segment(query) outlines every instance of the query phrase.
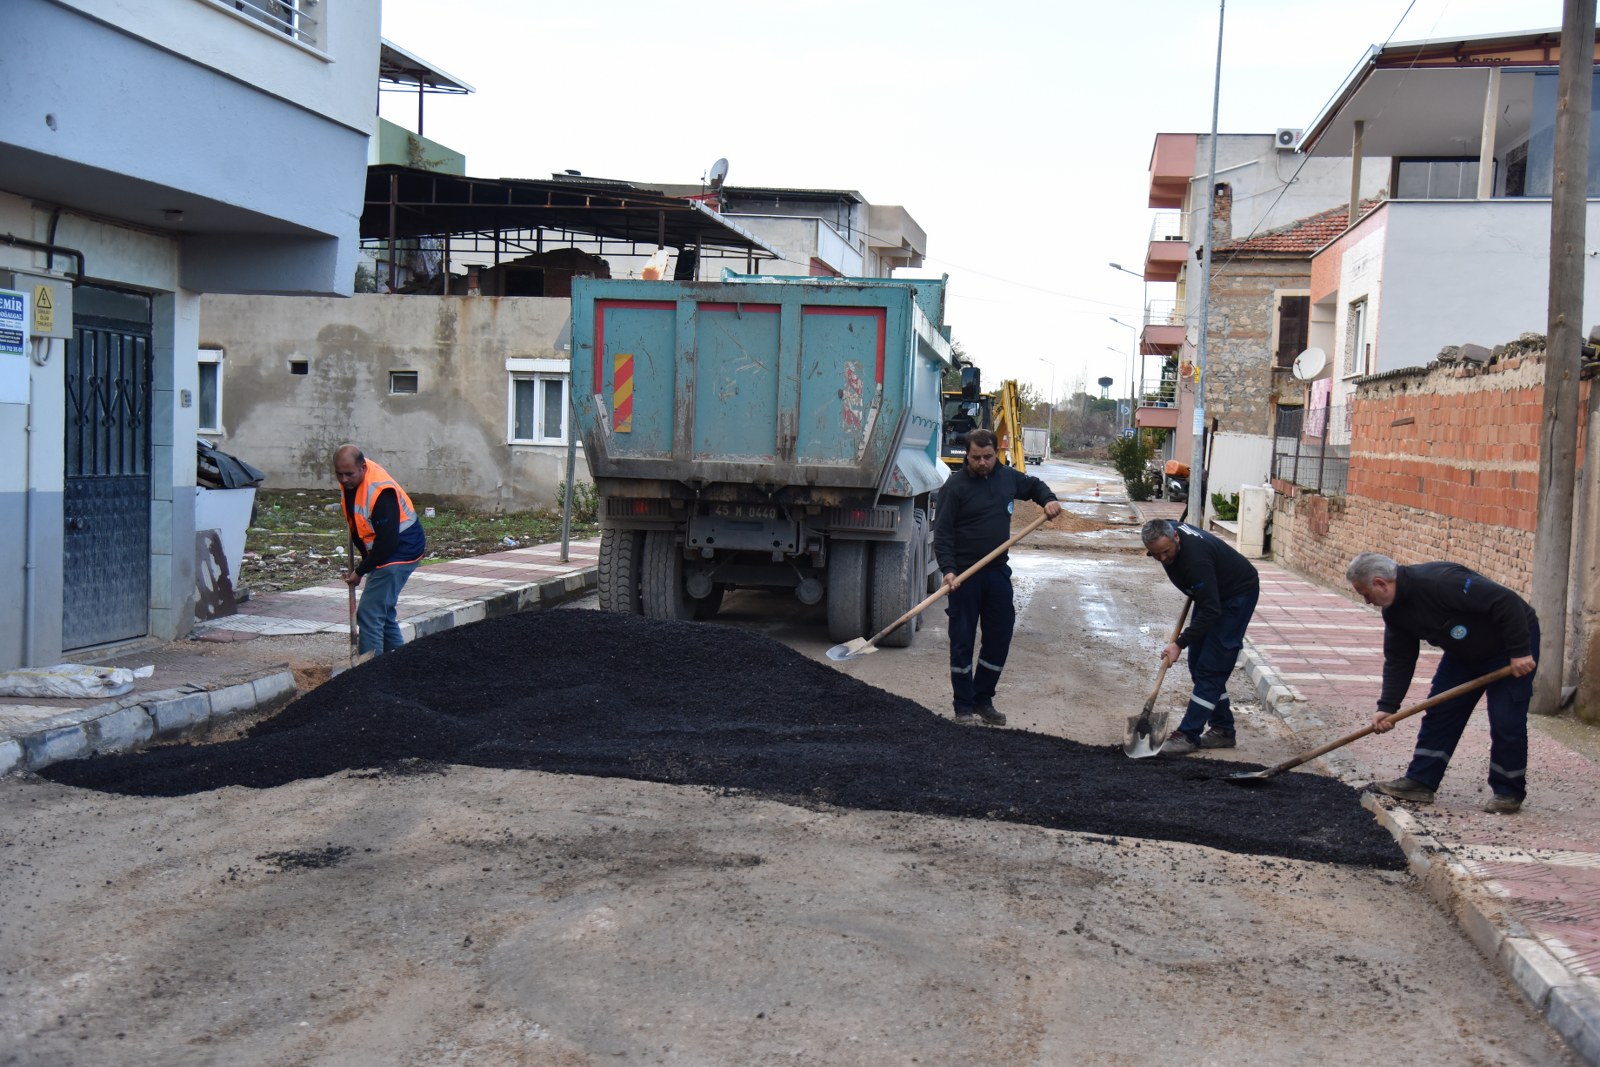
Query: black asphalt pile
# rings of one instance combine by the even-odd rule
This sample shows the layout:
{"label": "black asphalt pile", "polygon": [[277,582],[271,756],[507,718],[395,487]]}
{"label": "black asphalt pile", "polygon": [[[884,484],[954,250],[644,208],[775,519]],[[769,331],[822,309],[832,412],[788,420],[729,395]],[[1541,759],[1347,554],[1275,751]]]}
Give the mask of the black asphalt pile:
{"label": "black asphalt pile", "polygon": [[1400,869],[1404,857],[1347,786],[1323,775],[1286,774],[1257,789],[1241,789],[1220,779],[1251,765],[1192,758],[1128,759],[1117,746],[1099,747],[1017,730],[965,727],[758,635],[715,624],[676,623],[591,611],[562,610],[504,617],[434,635],[334,678],[237,741],[208,745],[183,745],[51,765],[41,773],[60,783],[128,795],[178,796],[230,786],[267,788],[303,779],[418,760],[683,784],[854,808],[1009,821],[1111,836],[1184,841],[1237,853]]}

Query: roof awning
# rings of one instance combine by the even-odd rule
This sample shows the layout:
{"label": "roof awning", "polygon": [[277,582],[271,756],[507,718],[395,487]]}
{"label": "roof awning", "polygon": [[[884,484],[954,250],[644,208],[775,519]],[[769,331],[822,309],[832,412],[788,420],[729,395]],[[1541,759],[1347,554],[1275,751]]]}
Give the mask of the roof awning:
{"label": "roof awning", "polygon": [[[1363,122],[1362,151],[1367,156],[1477,156],[1481,139],[1482,115],[1491,69],[1524,70],[1555,67],[1559,62],[1559,29],[1516,34],[1401,42],[1371,49],[1308,128],[1300,143],[1300,151],[1325,156],[1351,155],[1355,121]],[[1501,133],[1527,130],[1532,104],[1531,86],[1522,81],[1502,83],[1499,100]]]}
{"label": "roof awning", "polygon": [[555,232],[579,240],[614,241],[649,247],[700,248],[702,255],[782,259],[780,252],[700,203],[614,182],[465,177],[391,165],[369,166],[360,231],[363,240],[406,240],[422,238],[482,238],[538,231]]}
{"label": "roof awning", "polygon": [[407,87],[422,87],[424,91],[445,93],[466,94],[474,92],[473,88],[463,81],[448,74],[412,53],[385,39],[381,39],[380,50],[379,79]]}

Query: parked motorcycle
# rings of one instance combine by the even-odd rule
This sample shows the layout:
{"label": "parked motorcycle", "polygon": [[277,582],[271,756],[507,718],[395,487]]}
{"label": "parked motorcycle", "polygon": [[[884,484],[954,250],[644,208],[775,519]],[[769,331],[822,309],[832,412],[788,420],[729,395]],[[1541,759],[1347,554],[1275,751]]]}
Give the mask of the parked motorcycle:
{"label": "parked motorcycle", "polygon": [[1172,459],[1165,464],[1161,486],[1161,496],[1170,501],[1187,500],[1189,495],[1190,466]]}

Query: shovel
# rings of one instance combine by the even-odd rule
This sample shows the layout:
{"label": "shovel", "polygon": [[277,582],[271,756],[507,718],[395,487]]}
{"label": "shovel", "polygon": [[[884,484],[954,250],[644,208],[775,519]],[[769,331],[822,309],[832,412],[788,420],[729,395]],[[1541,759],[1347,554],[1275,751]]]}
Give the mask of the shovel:
{"label": "shovel", "polygon": [[[1374,732],[1376,726],[1369,725],[1316,749],[1261,771],[1236,773],[1225,776],[1223,780],[1235,785],[1254,786]],[[1511,675],[1511,667],[1507,665],[1495,671],[1431,697],[1419,703],[1389,715],[1386,720],[1392,724],[1454,698],[1488,685]]]}
{"label": "shovel", "polygon": [[[869,639],[858,638],[832,647],[826,653],[827,657],[837,662],[876,652],[878,642],[947,595],[949,587],[942,584],[939,589]],[[955,581],[958,585],[973,575],[1017,543],[1020,539],[1037,529],[1047,521],[1047,516],[1041,514],[1022,530],[994,549],[959,575]]]}
{"label": "shovel", "polygon": [[[1168,713],[1153,714],[1153,708],[1169,665],[1164,658],[1154,686],[1139,716],[1129,718],[1123,746],[1124,751],[1129,757],[1137,759],[1156,755],[1163,745],[1167,736]],[[1192,603],[1192,596],[1185,601],[1169,642],[1175,642],[1182,629]]]}

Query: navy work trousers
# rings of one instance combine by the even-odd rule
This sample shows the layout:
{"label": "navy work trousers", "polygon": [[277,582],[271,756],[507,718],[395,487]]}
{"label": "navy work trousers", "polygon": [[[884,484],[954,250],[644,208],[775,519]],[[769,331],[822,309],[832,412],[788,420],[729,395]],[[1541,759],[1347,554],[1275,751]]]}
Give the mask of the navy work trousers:
{"label": "navy work trousers", "polygon": [[1197,740],[1207,726],[1223,734],[1234,734],[1235,725],[1226,686],[1242,647],[1245,633],[1258,599],[1258,590],[1222,600],[1220,620],[1197,641],[1188,647],[1188,664],[1194,688],[1178,730]]}
{"label": "navy work trousers", "polygon": [[[947,597],[947,609],[954,710],[958,713],[972,712],[976,706],[992,701],[1009,651],[1015,620],[1015,611],[1009,567],[1002,563],[992,563],[953,590]],[[982,639],[975,658],[973,652],[981,624]]]}
{"label": "navy work trousers", "polygon": [[[1485,688],[1466,693],[1425,712],[1406,777],[1437,790],[1473,709],[1486,693],[1491,742],[1488,781],[1495,794],[1522,799],[1526,793],[1527,717],[1535,672],[1521,677],[1502,678]],[[1430,686],[1430,697],[1509,664],[1509,656],[1469,662],[1455,660],[1447,653],[1441,660]],[[1530,626],[1531,651],[1537,663],[1541,638],[1538,625]]]}

